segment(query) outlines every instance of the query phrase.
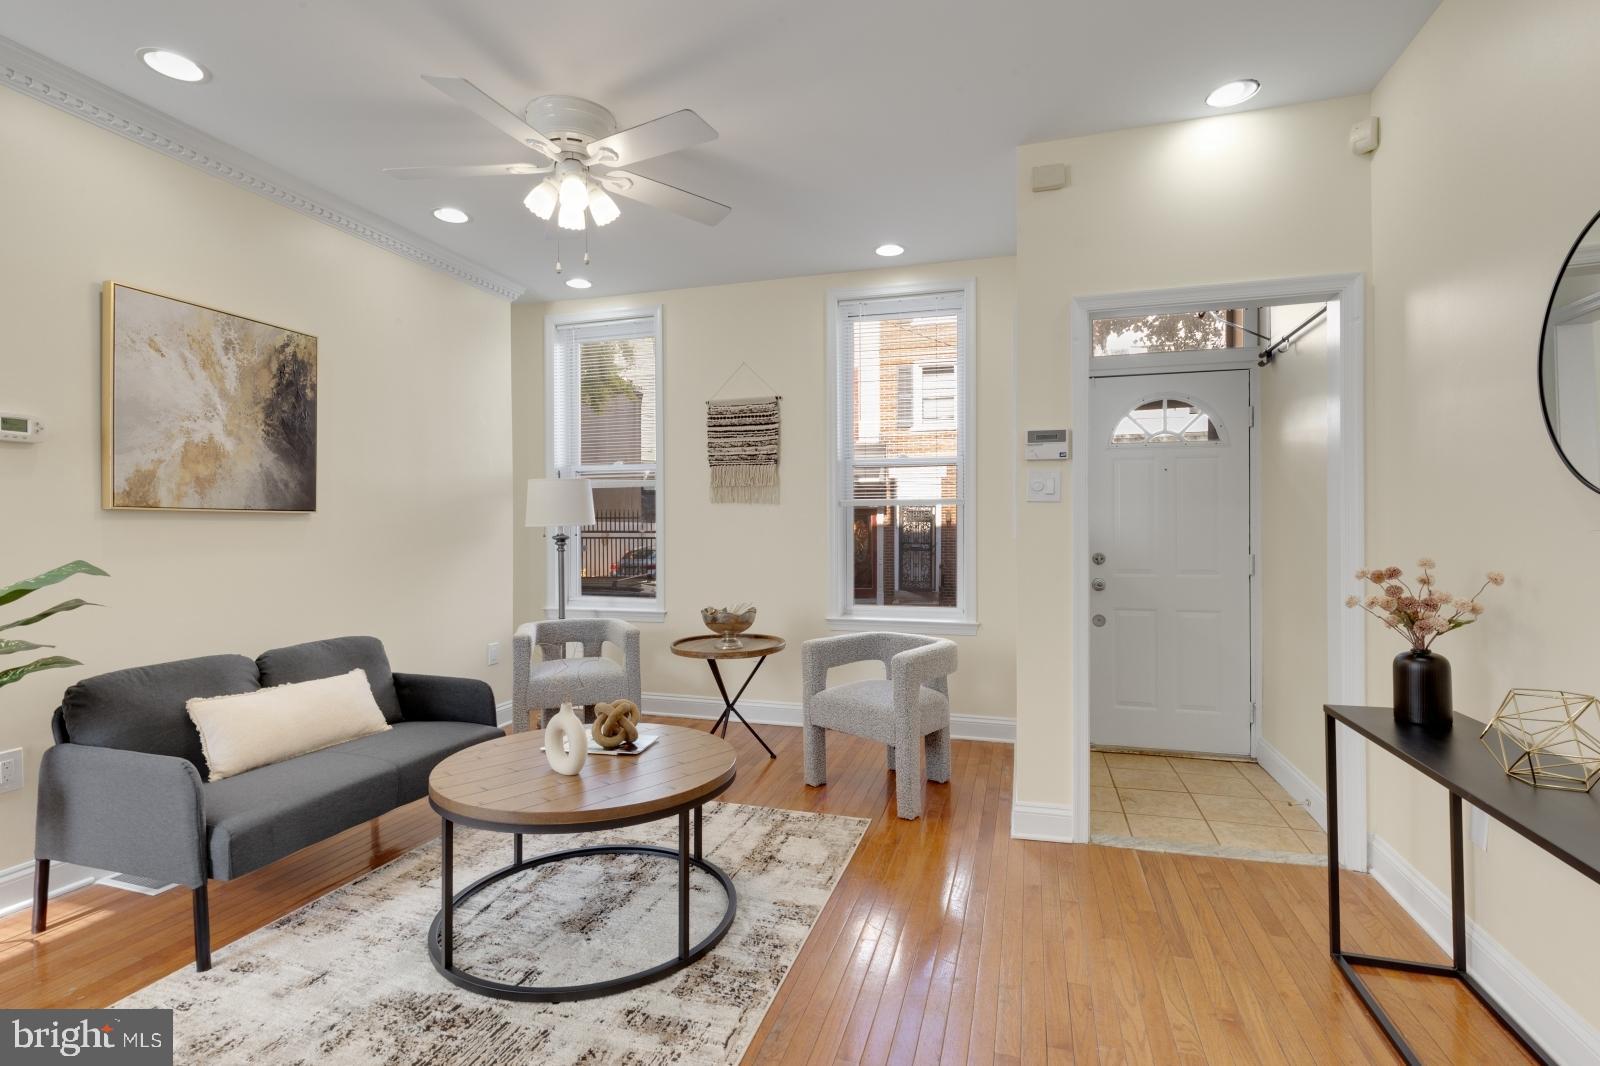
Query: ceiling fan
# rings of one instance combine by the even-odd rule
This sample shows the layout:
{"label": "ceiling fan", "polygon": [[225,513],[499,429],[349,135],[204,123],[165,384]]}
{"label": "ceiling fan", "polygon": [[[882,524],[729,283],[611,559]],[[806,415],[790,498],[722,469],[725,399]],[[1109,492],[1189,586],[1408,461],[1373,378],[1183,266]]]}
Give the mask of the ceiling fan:
{"label": "ceiling fan", "polygon": [[691,110],[684,109],[619,132],[611,112],[597,103],[575,96],[551,95],[536,97],[519,117],[464,78],[424,76],[424,80],[459,104],[543,157],[535,162],[390,168],[384,172],[402,180],[466,177],[545,175],[523,200],[526,207],[543,221],[555,217],[559,228],[582,232],[590,221],[604,227],[622,214],[611,193],[714,226],[732,211],[729,206],[620,168],[716,139],[718,132]]}

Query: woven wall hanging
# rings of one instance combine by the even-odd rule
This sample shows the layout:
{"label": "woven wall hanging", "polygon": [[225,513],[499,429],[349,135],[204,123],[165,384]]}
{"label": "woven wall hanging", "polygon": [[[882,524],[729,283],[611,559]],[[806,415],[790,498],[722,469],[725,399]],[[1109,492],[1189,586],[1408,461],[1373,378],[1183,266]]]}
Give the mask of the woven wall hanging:
{"label": "woven wall hanging", "polygon": [[707,451],[710,468],[710,498],[712,503],[777,503],[779,499],[778,471],[780,438],[780,396],[707,401]]}

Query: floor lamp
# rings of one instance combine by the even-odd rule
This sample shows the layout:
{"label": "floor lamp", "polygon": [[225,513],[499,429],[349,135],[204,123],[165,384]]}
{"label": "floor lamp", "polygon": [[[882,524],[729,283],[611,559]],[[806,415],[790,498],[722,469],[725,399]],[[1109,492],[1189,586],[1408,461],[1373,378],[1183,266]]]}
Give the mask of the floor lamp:
{"label": "floor lamp", "polygon": [[565,527],[591,525],[595,520],[592,487],[590,480],[579,478],[543,478],[528,480],[524,523],[528,527],[541,527],[553,529],[551,537],[556,546],[558,557],[558,618],[564,619],[566,606],[566,576],[565,551],[569,537]]}

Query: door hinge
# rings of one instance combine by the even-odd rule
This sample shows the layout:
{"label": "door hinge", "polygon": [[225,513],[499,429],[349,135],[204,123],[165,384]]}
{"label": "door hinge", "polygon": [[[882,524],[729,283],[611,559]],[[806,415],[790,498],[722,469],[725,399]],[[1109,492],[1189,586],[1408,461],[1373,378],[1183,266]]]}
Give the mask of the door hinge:
{"label": "door hinge", "polygon": [[1250,723],[1252,726],[1256,723],[1257,717],[1257,704],[1253,699],[1250,703]]}
{"label": "door hinge", "polygon": [[1249,556],[1249,567],[1248,576],[1255,577],[1257,570],[1257,555],[1252,552]]}

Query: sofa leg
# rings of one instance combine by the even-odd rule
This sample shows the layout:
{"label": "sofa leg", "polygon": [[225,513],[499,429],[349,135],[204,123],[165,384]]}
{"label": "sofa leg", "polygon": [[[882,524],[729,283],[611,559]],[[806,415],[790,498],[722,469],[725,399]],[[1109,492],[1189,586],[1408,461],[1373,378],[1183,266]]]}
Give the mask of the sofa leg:
{"label": "sofa leg", "polygon": [[192,891],[196,972],[207,972],[211,967],[210,932],[207,885],[203,883]]}
{"label": "sofa leg", "polygon": [[41,858],[36,860],[34,887],[32,922],[32,932],[36,935],[46,930],[49,889],[49,874],[50,860]]}

